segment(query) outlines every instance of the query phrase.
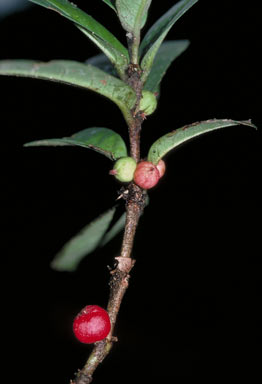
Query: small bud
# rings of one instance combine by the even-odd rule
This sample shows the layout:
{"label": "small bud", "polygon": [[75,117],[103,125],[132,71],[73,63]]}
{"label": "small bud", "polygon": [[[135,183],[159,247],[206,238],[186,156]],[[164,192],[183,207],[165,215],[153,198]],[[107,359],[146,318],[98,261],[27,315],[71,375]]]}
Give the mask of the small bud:
{"label": "small bud", "polygon": [[115,176],[117,180],[121,181],[122,182],[131,182],[133,179],[134,173],[137,165],[134,159],[130,157],[122,157],[115,162],[113,169],[108,173]]}
{"label": "small bud", "polygon": [[155,110],[157,106],[157,101],[156,97],[153,93],[149,91],[143,90],[142,93],[142,97],[140,103],[140,111],[142,111],[145,115],[149,115],[153,113]]}

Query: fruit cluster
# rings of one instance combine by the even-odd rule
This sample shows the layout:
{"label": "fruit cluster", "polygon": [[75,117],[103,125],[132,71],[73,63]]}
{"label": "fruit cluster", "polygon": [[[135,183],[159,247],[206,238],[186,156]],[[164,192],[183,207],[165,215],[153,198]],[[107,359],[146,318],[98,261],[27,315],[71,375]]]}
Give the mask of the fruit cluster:
{"label": "fruit cluster", "polygon": [[155,186],[158,182],[160,178],[164,175],[166,167],[164,161],[160,160],[156,166],[152,162],[146,161],[142,161],[137,164],[133,158],[129,157],[124,157],[117,160],[113,168],[109,173],[115,176],[118,181],[125,182],[129,182],[133,181],[139,186],[144,189],[149,189]]}

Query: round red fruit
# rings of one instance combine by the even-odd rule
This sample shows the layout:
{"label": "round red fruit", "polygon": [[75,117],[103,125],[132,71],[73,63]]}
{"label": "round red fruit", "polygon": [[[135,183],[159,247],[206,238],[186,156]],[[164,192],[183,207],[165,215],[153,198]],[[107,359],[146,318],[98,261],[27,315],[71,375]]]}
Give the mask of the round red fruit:
{"label": "round red fruit", "polygon": [[88,305],[80,311],[80,312],[75,318],[73,324],[73,331],[76,337],[80,342],[89,344],[97,342],[102,340],[107,337],[110,331],[111,327],[110,319],[107,311],[100,307],[96,305]]}
{"label": "round red fruit", "polygon": [[152,163],[148,161],[141,161],[137,166],[134,175],[134,182],[139,186],[144,189],[149,189],[155,186],[158,182],[160,178],[160,174],[159,171],[156,166]]}

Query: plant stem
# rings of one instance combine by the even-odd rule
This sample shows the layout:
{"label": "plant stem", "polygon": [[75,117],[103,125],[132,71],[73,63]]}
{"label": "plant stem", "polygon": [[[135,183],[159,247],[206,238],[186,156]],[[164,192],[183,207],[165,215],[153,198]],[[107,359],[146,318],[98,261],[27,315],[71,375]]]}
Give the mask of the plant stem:
{"label": "plant stem", "polygon": [[135,120],[131,127],[130,125],[129,127],[130,147],[130,156],[134,158],[137,163],[140,159],[140,138],[141,124],[136,122]]}
{"label": "plant stem", "polygon": [[[121,249],[120,256],[115,258],[117,265],[115,269],[111,271],[111,276],[109,284],[110,288],[109,301],[108,300],[107,310],[110,317],[111,325],[111,330],[106,339],[96,343],[84,367],[76,374],[76,378],[70,384],[87,384],[91,383],[93,375],[96,369],[109,353],[116,339],[113,335],[115,324],[122,300],[128,287],[130,272],[134,265],[135,261],[131,257],[136,229],[141,215],[145,206],[146,192],[131,181],[123,195],[126,201],[126,219],[124,235]],[[128,125],[130,144],[130,155],[138,162],[140,159],[140,138],[141,124],[143,120],[140,115],[139,108],[142,90],[141,73],[139,66],[131,62],[127,71],[128,78],[127,83],[135,90],[137,97],[136,105],[131,112],[132,118],[128,121]],[[133,52],[138,49],[136,47]]]}
{"label": "plant stem", "polygon": [[129,32],[126,34],[128,47],[130,59],[130,62],[135,65],[137,65],[139,61],[139,56],[138,54],[140,42],[140,30],[139,32],[135,34],[135,35]]}
{"label": "plant stem", "polygon": [[134,265],[135,261],[131,258],[131,254],[133,246],[134,238],[140,215],[143,211],[145,204],[145,199],[146,195],[144,191],[133,183],[129,184],[126,206],[127,211],[125,229],[120,256],[115,258],[118,264],[115,269],[111,271],[110,286],[110,292],[107,310],[109,314],[111,323],[111,330],[106,339],[96,343],[84,367],[77,374],[75,380],[70,383],[73,384],[87,384],[91,383],[93,374],[97,367],[104,359],[110,351],[116,338],[113,335],[115,325],[117,317],[123,297],[127,289],[130,276],[129,274]]}
{"label": "plant stem", "polygon": [[136,94],[136,101],[135,105],[131,111],[132,116],[133,116],[132,120],[128,121],[128,125],[130,146],[130,156],[134,158],[137,163],[140,159],[140,137],[141,127],[143,120],[139,110],[140,101],[142,96],[142,90],[143,84],[142,86],[141,78],[142,72],[139,66],[131,63],[130,64],[127,71],[128,77],[127,83],[132,87]]}

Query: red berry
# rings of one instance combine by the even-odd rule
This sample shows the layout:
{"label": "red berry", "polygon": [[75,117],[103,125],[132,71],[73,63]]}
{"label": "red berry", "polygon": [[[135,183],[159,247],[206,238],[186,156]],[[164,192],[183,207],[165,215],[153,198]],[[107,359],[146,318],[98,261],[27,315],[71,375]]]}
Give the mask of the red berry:
{"label": "red berry", "polygon": [[160,174],[160,178],[165,174],[166,168],[165,162],[161,159],[156,166]]}
{"label": "red berry", "polygon": [[149,189],[155,186],[158,182],[160,178],[160,174],[159,171],[156,166],[152,163],[148,161],[141,161],[137,166],[134,175],[134,182],[139,186],[144,189]]}
{"label": "red berry", "polygon": [[80,311],[80,312],[75,318],[73,324],[73,331],[76,337],[80,342],[88,344],[103,340],[109,334],[111,327],[110,319],[107,311],[100,307],[96,305],[88,305]]}

